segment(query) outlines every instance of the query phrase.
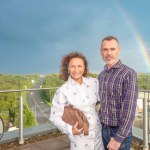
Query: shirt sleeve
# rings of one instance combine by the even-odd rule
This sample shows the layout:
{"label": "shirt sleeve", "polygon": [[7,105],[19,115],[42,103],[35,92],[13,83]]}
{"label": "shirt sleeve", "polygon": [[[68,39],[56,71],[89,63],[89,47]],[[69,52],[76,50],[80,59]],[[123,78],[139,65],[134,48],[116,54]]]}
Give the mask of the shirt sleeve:
{"label": "shirt sleeve", "polygon": [[122,114],[120,118],[121,118],[118,130],[114,138],[115,138],[115,140],[121,143],[122,143],[125,138],[126,137],[127,137],[130,131],[134,120],[136,108],[137,103],[138,91],[138,85],[137,76],[134,70],[133,70],[129,72],[128,73],[125,78],[123,83],[123,87],[122,102]]}
{"label": "shirt sleeve", "polygon": [[51,109],[50,120],[54,125],[56,125],[61,132],[67,134],[72,137],[73,137],[72,134],[72,126],[71,126],[63,121],[62,118],[63,113],[64,111],[64,107],[68,102],[66,97],[63,93],[60,87],[56,92],[52,101]]}

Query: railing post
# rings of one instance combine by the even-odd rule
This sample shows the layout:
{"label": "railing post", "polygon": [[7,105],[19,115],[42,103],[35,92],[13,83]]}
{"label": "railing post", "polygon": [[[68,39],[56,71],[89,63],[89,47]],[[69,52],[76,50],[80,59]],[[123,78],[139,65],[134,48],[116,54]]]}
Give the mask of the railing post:
{"label": "railing post", "polygon": [[49,92],[50,96],[50,104],[52,100],[52,91],[51,88]]}
{"label": "railing post", "polygon": [[23,131],[23,99],[22,94],[19,98],[19,116],[20,114],[19,119],[19,144],[24,144]]}
{"label": "railing post", "polygon": [[143,104],[143,146],[144,144],[143,150],[148,150],[149,149],[148,142],[148,119],[147,104],[147,98],[146,100],[145,95],[144,93]]}

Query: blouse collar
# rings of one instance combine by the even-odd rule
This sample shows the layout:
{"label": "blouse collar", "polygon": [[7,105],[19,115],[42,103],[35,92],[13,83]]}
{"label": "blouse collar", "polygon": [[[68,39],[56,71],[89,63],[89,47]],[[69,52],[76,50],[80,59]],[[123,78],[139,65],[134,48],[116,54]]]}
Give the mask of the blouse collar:
{"label": "blouse collar", "polygon": [[[68,80],[69,85],[80,85],[80,84],[75,81],[71,78],[71,75],[70,77],[69,75]],[[81,85],[84,84],[89,85],[88,80],[88,78],[82,76],[82,84]]]}

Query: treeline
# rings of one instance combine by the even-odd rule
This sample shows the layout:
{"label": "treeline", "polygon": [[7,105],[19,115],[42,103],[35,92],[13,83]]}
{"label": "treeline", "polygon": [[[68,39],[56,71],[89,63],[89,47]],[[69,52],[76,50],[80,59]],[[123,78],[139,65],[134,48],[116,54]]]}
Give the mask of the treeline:
{"label": "treeline", "polygon": [[150,74],[138,74],[138,86],[140,90],[150,90]]}
{"label": "treeline", "polygon": [[53,97],[58,87],[59,87],[65,82],[61,79],[60,79],[58,74],[51,74],[47,75],[42,85],[42,88],[53,88],[50,90],[41,90],[40,93],[41,98],[49,105],[50,105]]}
{"label": "treeline", "polygon": [[[58,74],[51,74],[47,76],[46,77],[43,83],[42,87],[45,88],[50,88],[57,87],[61,86],[64,82],[64,81],[60,79]],[[150,74],[138,74],[138,85],[140,90],[150,90]],[[40,94],[43,99],[44,99],[49,105],[55,93],[56,89],[54,90],[48,91],[42,90]],[[94,74],[92,73],[91,72],[89,76],[92,77],[97,78],[98,76],[98,74],[94,73]]]}
{"label": "treeline", "polygon": [[[19,103],[18,99],[21,94],[20,92],[4,92],[0,93],[0,116],[3,118],[5,127],[5,131],[7,131],[9,127],[10,124],[14,126],[18,127],[19,123]],[[22,89],[29,88],[33,86],[31,80],[35,79],[35,83],[39,78],[39,76],[37,75],[0,75],[0,90],[17,90]],[[24,127],[26,127],[31,126],[35,124],[34,117],[34,116],[30,110],[29,111],[28,107],[25,102],[26,92],[22,92],[22,96],[24,97]]]}

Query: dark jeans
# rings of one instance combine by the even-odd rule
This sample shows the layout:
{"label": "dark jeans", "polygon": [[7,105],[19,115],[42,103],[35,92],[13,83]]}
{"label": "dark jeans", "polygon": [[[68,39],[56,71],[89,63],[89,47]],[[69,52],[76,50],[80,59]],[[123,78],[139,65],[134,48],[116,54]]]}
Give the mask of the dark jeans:
{"label": "dark jeans", "polygon": [[[107,126],[103,124],[102,125],[102,138],[105,150],[108,150],[107,146],[109,142],[111,137],[115,137],[114,136],[116,133],[118,129],[118,127],[113,127]],[[120,147],[119,150],[130,150],[131,145],[132,141],[132,129],[126,138],[125,138]]]}

